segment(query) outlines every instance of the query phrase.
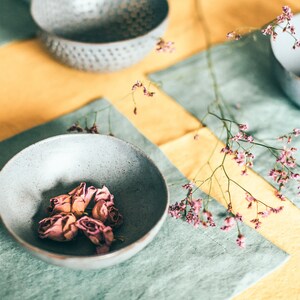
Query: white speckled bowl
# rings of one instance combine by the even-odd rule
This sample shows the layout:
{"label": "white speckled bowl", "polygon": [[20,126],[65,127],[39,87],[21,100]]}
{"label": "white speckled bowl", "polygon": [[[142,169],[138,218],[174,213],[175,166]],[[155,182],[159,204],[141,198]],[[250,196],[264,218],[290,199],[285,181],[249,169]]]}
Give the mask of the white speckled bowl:
{"label": "white speckled bowl", "polygon": [[[275,75],[277,80],[285,94],[299,106],[300,106],[300,48],[293,49],[294,39],[287,33],[281,31],[283,30],[279,28],[275,30],[278,34],[276,40],[270,39],[271,45],[272,50],[274,55],[274,63],[273,63]],[[295,26],[296,30],[296,35],[299,40],[300,38],[300,14],[295,14],[291,22]]]}
{"label": "white speckled bowl", "polygon": [[[58,136],[44,140],[28,147],[12,158],[0,172],[0,212],[4,224],[13,237],[24,247],[40,258],[50,263],[76,269],[95,269],[107,267],[121,262],[131,257],[147,245],[159,231],[166,217],[168,204],[168,193],[165,181],[159,170],[154,164],[142,151],[130,144],[110,136],[86,134],[71,134]],[[82,180],[101,188],[105,184],[115,196],[115,203],[124,217],[124,223],[121,228],[117,230],[116,235],[125,236],[125,242],[113,245],[110,253],[103,255],[95,255],[95,246],[88,241],[84,236],[78,237],[75,241],[62,243],[49,240],[41,240],[38,236],[37,231],[38,221],[47,216],[46,210],[49,205],[49,199],[54,196],[65,193],[77,186]]]}

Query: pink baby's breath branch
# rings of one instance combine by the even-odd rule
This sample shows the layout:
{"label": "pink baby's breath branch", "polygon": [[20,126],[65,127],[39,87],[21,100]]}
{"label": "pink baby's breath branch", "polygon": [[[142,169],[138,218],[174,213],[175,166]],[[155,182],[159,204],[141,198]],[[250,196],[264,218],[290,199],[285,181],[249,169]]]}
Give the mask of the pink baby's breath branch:
{"label": "pink baby's breath branch", "polygon": [[[200,223],[204,227],[216,225],[212,220],[212,214],[209,210],[213,181],[217,183],[221,191],[222,195],[227,207],[227,215],[220,230],[227,231],[237,227],[238,235],[236,241],[237,245],[241,248],[245,248],[245,236],[241,233],[241,229],[239,223],[243,220],[241,215],[237,212],[233,214],[234,209],[232,201],[231,189],[233,185],[242,190],[245,194],[245,201],[248,209],[255,208],[255,217],[249,221],[254,224],[255,229],[259,229],[262,224],[261,218],[267,218],[271,213],[276,214],[282,211],[283,206],[275,207],[270,206],[260,199],[253,196],[251,192],[244,187],[236,180],[230,177],[225,165],[226,158],[231,157],[239,166],[243,167],[241,175],[247,175],[247,170],[252,168],[255,157],[251,150],[255,147],[261,147],[267,149],[276,158],[275,165],[271,175],[279,183],[279,187],[275,192],[276,197],[282,201],[286,200],[280,191],[290,178],[300,181],[300,174],[294,171],[297,164],[293,154],[296,150],[292,147],[277,147],[269,145],[248,134],[249,127],[247,123],[240,123],[235,120],[234,116],[220,92],[213,64],[211,53],[211,44],[208,26],[203,15],[203,11],[200,5],[202,1],[196,0],[198,16],[204,28],[205,38],[207,46],[206,57],[208,68],[212,81],[212,85],[214,93],[214,101],[209,105],[208,110],[201,121],[205,125],[205,119],[212,116],[222,124],[222,133],[220,139],[225,134],[226,145],[221,150],[223,157],[221,163],[213,168],[210,162],[218,147],[219,141],[216,144],[207,162],[199,168],[193,180],[194,187],[185,185],[188,190],[188,195],[180,205],[170,207],[169,213],[174,217],[183,219],[197,228]],[[208,185],[208,195],[205,199],[201,199],[201,209],[196,212],[193,203],[193,194],[205,185]],[[277,25],[287,21],[286,29],[292,34],[296,31],[289,23],[292,16],[288,7],[284,7],[282,16],[275,19]],[[290,134],[280,137],[289,144],[292,142],[293,138],[300,135],[300,129],[295,128]],[[201,180],[197,178],[201,171],[207,165],[210,170],[210,175]],[[222,172],[226,179],[226,188],[223,188],[217,177],[217,172]],[[240,36],[235,32],[231,32],[229,36],[237,40]],[[197,133],[194,141],[201,141],[199,133]]]}

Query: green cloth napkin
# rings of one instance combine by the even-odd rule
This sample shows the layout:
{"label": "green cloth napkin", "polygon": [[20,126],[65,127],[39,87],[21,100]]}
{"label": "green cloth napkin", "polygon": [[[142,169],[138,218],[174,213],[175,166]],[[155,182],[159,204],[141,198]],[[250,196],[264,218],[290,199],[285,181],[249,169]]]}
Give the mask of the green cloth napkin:
{"label": "green cloth napkin", "polygon": [[[288,255],[265,239],[256,231],[246,226],[241,229],[247,238],[247,246],[243,251],[235,245],[236,231],[225,233],[217,228],[196,229],[184,222],[168,217],[161,230],[152,243],[139,253],[129,260],[119,265],[99,271],[76,271],[49,265],[32,256],[11,239],[6,230],[0,224],[0,300],[25,299],[178,299],[228,299],[241,292],[268,274],[287,260]],[[184,199],[185,192],[180,186],[188,181],[170,162],[156,146],[150,142],[122,115],[104,100],[98,100],[74,112],[20,134],[0,143],[0,168],[14,155],[25,147],[44,138],[64,133],[72,124],[88,114],[88,124],[92,126],[95,116],[94,111],[99,111],[97,118],[97,123],[102,134],[112,133],[117,137],[132,143],[139,147],[150,156],[160,169],[166,179],[170,192],[171,203]],[[217,226],[221,226],[224,215],[224,208],[214,200],[210,208],[215,213]]]}
{"label": "green cloth napkin", "polygon": [[[255,135],[259,141],[264,141],[273,146],[282,148],[282,144],[275,140],[270,140],[292,131],[295,128],[300,128],[300,109],[284,95],[276,81],[273,74],[274,58],[271,52],[269,38],[264,36],[259,32],[254,32],[245,38],[236,42],[229,42],[211,48],[213,66],[221,93],[236,119],[240,123],[248,123],[250,128],[249,133]],[[212,82],[207,63],[206,52],[204,51],[189,58],[165,70],[150,75],[150,79],[161,84],[163,90],[187,110],[201,120],[206,113],[208,105],[214,100]],[[266,148],[255,147],[251,150],[256,156],[253,169],[272,184],[274,183],[268,174],[274,165],[275,159]],[[282,192],[300,208],[300,199],[296,182],[292,183]],[[215,117],[207,117],[204,122],[219,137],[221,130],[221,124]],[[300,137],[294,139],[295,145],[299,150],[296,156],[299,163],[300,160]]]}
{"label": "green cloth napkin", "polygon": [[18,0],[0,0],[0,46],[5,44],[16,40],[32,38],[35,34],[37,28],[33,21],[31,17],[29,8],[29,4],[24,1]]}

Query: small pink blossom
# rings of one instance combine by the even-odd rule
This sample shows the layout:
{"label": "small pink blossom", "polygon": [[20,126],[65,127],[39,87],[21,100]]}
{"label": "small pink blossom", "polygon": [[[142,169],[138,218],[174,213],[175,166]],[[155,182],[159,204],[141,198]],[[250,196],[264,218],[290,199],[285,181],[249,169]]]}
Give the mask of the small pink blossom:
{"label": "small pink blossom", "polygon": [[286,197],[281,193],[277,190],[275,192],[275,196],[281,200],[282,201],[286,201]]}
{"label": "small pink blossom", "polygon": [[251,203],[252,201],[256,202],[257,201],[253,196],[248,193],[246,193],[246,195],[245,199],[249,202]]}
{"label": "small pink blossom", "polygon": [[294,43],[293,48],[294,49],[299,48],[300,46],[300,40],[298,40]]}
{"label": "small pink blossom", "polygon": [[268,210],[260,212],[257,213],[260,215],[264,218],[268,217],[270,215],[270,211]]}
{"label": "small pink blossom", "polygon": [[244,176],[248,176],[247,170],[245,167],[245,169],[241,171],[241,175]]}
{"label": "small pink blossom", "polygon": [[159,53],[163,53],[161,52],[168,53],[173,53],[175,51],[174,42],[168,41],[167,42],[165,41],[161,38],[160,38],[157,43],[156,46],[156,51]]}
{"label": "small pink blossom", "polygon": [[237,212],[234,218],[235,218],[236,222],[237,221],[243,222],[243,218],[241,214]]}
{"label": "small pink blossom", "polygon": [[239,124],[238,126],[240,130],[244,131],[248,130],[249,126],[248,128],[248,124]]}
{"label": "small pink blossom", "polygon": [[223,147],[220,152],[223,153],[231,155],[233,152],[228,146],[224,147]]}
{"label": "small pink blossom", "polygon": [[243,139],[244,137],[244,133],[240,132],[239,131],[236,135],[231,138],[232,141],[238,141]]}
{"label": "small pink blossom", "polygon": [[197,200],[192,200],[191,203],[191,207],[196,215],[197,214],[199,213],[199,212],[202,207],[202,199],[195,199]]}
{"label": "small pink blossom", "polygon": [[143,86],[143,83],[139,80],[138,79],[134,85],[133,83],[132,89],[133,91]]}
{"label": "small pink blossom", "polygon": [[255,139],[251,136],[247,136],[246,140],[250,143],[252,143],[254,140]]}
{"label": "small pink blossom", "polygon": [[281,187],[285,186],[285,185],[290,179],[290,177],[288,173],[284,171],[276,169],[272,169],[269,173],[269,176],[271,176],[275,182],[279,183]]}
{"label": "small pink blossom", "polygon": [[191,189],[192,191],[194,187],[194,183],[192,182],[188,182],[190,183],[185,184],[182,186],[183,188],[191,191]]}
{"label": "small pink blossom", "polygon": [[296,180],[300,179],[300,174],[299,173],[295,173],[291,172],[291,178]]}
{"label": "small pink blossom", "polygon": [[287,148],[285,147],[281,152],[279,156],[276,161],[280,163],[285,166],[293,168],[296,166],[296,160],[293,156],[293,153],[297,151],[297,149],[293,147],[291,148]]}
{"label": "small pink blossom", "polygon": [[271,212],[272,212],[276,214],[280,213],[282,211],[284,207],[282,206],[281,206],[277,208],[270,208]]}
{"label": "small pink blossom", "polygon": [[295,27],[292,25],[287,27],[289,28],[289,29],[293,36],[294,34],[295,36],[296,31],[295,33]]}
{"label": "small pink blossom", "polygon": [[182,212],[184,212],[186,207],[184,205],[184,207],[177,202],[176,203],[169,206],[168,213],[170,216],[176,219],[180,219],[182,216]]}
{"label": "small pink blossom", "polygon": [[227,232],[228,231],[230,231],[235,225],[236,224],[235,219],[234,217],[226,217],[224,220],[224,227],[223,225],[220,229]]}
{"label": "small pink blossom", "polygon": [[235,154],[234,158],[233,158],[238,165],[241,166],[245,164],[245,152],[241,151],[241,152],[236,151]]}
{"label": "small pink blossom", "polygon": [[300,129],[298,128],[294,128],[293,131],[294,136],[296,136],[296,137],[300,135]]}
{"label": "small pink blossom", "polygon": [[245,248],[246,244],[245,241],[246,239],[244,238],[246,237],[241,234],[239,234],[237,239],[236,241],[237,245],[241,248]]}
{"label": "small pink blossom", "polygon": [[273,40],[275,40],[278,34],[275,32],[274,27],[273,25],[269,25],[264,29],[262,31],[263,35],[268,35],[272,36]]}
{"label": "small pink blossom", "polygon": [[255,224],[255,229],[259,229],[260,228],[262,223],[260,221],[258,218],[254,219],[253,219],[249,221]]}
{"label": "small pink blossom", "polygon": [[282,9],[283,14],[286,20],[289,21],[292,19],[293,15],[293,14],[290,7],[288,6],[283,6]]}
{"label": "small pink blossom", "polygon": [[186,222],[192,225],[196,228],[198,228],[199,224],[201,223],[198,215],[196,215],[192,209],[187,213],[186,218]]}
{"label": "small pink blossom", "polygon": [[209,225],[209,226],[213,227],[217,226],[216,225],[214,221],[212,213],[210,211],[204,210],[203,212],[203,216],[206,217],[207,221],[207,222]]}

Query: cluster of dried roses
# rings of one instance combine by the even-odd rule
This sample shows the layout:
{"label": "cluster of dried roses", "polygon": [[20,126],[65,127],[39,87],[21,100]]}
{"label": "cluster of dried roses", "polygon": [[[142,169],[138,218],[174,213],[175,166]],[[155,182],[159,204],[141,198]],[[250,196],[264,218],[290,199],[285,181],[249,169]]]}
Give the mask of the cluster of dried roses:
{"label": "cluster of dried roses", "polygon": [[[50,199],[50,206],[48,209],[50,216],[40,221],[38,231],[40,239],[46,238],[61,242],[72,241],[77,235],[80,229],[84,234],[92,243],[96,245],[96,253],[99,254],[107,253],[114,239],[113,228],[119,227],[123,222],[123,218],[114,204],[114,197],[105,185],[102,189],[98,189],[93,186],[87,187],[86,183],[82,182],[79,186],[67,194],[61,195]],[[94,204],[91,213],[91,217],[86,211],[93,198]]]}

